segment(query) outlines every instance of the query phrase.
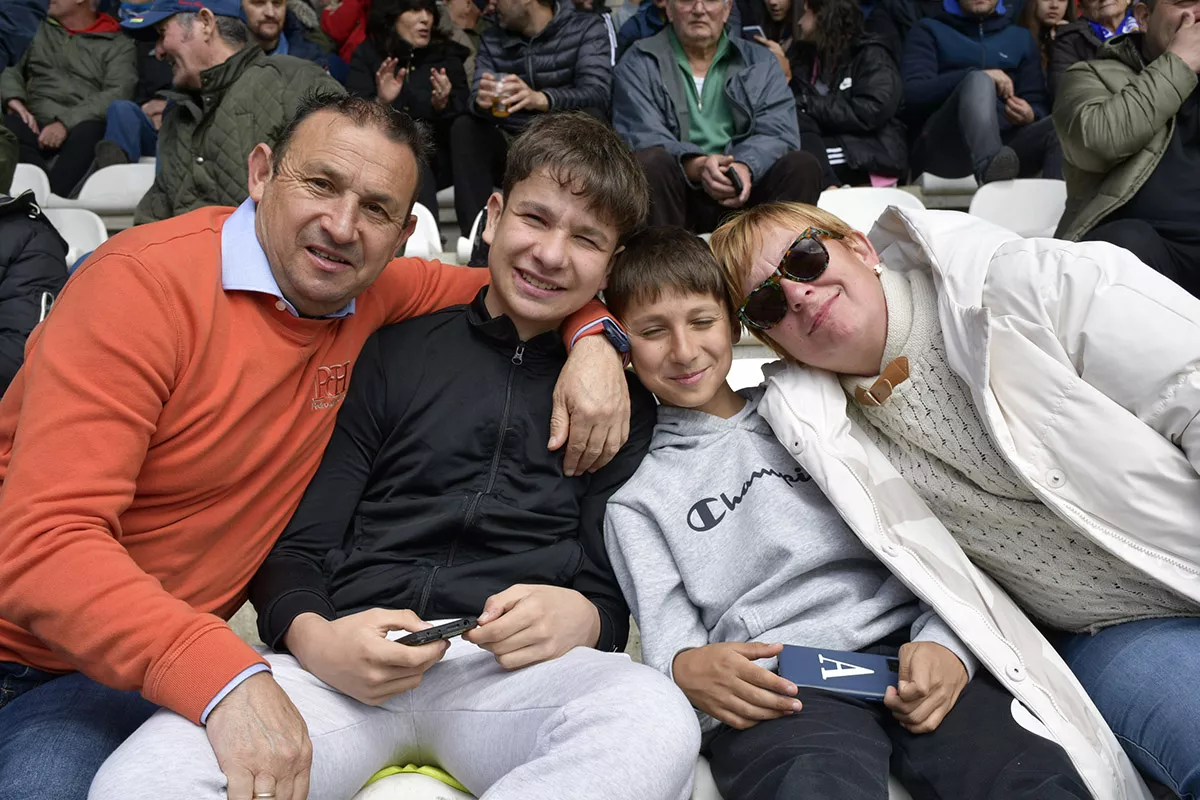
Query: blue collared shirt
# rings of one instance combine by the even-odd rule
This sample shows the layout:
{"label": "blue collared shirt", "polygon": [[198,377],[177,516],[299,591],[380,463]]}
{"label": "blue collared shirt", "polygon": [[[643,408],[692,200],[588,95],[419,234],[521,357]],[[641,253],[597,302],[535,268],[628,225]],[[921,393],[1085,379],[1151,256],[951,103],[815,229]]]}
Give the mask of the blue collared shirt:
{"label": "blue collared shirt", "polygon": [[[281,292],[258,238],[255,226],[256,205],[252,199],[247,198],[224,223],[221,234],[222,284],[225,291],[246,291],[263,293],[276,297],[293,316],[300,317],[299,313]],[[356,309],[353,297],[342,309],[321,318],[339,318],[352,315]]]}
{"label": "blue collared shirt", "polygon": [[288,55],[290,49],[286,34],[285,36],[282,31],[277,42],[276,48],[266,54],[269,56],[276,55]]}

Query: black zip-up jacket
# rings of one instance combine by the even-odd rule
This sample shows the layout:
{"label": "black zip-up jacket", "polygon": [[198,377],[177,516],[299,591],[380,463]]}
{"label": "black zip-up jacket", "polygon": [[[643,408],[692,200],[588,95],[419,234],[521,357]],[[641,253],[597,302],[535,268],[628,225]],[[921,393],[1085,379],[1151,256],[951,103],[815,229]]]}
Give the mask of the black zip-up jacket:
{"label": "black zip-up jacket", "polygon": [[607,499],[634,473],[648,449],[656,414],[653,397],[630,375],[631,415],[629,440],[611,463],[594,474],[564,478],[560,452],[548,452],[553,389],[567,355],[557,331],[522,342],[508,317],[491,318],[484,305],[485,287],[473,302],[381,329],[364,344],[323,460],[290,523],[251,583],[250,597],[258,612],[261,639],[278,650],[293,619],[308,611],[333,619],[376,607],[411,610],[428,619],[480,614],[488,597],[521,582],[573,588],[591,600],[598,610],[602,629],[596,647],[606,652],[625,648],[629,612],[606,553],[602,527]]}

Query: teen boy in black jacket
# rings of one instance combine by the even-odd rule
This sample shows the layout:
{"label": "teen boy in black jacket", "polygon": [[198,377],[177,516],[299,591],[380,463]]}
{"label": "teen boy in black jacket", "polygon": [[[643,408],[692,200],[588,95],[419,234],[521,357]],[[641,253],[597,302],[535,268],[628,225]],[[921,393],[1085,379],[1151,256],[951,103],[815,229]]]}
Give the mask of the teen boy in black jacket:
{"label": "teen boy in black jacket", "polygon": [[[400,758],[440,764],[476,794],[525,800],[561,797],[648,800],[688,797],[699,729],[689,705],[662,676],[619,655],[628,634],[628,611],[605,552],[602,527],[606,499],[636,470],[647,448],[655,416],[653,399],[631,375],[630,440],[609,465],[592,475],[565,478],[559,457],[546,449],[553,384],[566,355],[555,328],[603,287],[612,253],[645,218],[649,195],[642,172],[612,130],[584,114],[541,117],[510,149],[503,197],[491,196],[486,233],[492,282],[471,304],[383,329],[364,346],[324,459],[295,515],[250,587],[265,642],[290,653],[324,685],[305,675],[289,658],[272,658],[273,671],[313,727],[328,721],[327,730],[311,730],[315,746],[312,794],[349,797],[374,771]],[[417,648],[395,644],[396,663],[355,664],[355,642],[364,636],[377,641],[390,629],[419,630],[425,619],[480,615],[480,627],[465,634],[467,654],[433,668],[447,649],[442,641]],[[309,716],[307,705],[337,712]]]}

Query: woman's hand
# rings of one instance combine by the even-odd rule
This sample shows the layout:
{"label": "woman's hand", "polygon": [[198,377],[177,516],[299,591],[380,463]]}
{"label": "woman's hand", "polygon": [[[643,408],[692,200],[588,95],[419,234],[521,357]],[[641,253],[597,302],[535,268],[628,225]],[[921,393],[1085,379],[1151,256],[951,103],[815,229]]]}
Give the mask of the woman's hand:
{"label": "woman's hand", "polygon": [[430,73],[432,88],[432,93],[431,100],[434,110],[441,112],[447,105],[451,89],[451,83],[444,68],[431,68]]}
{"label": "woman's hand", "polygon": [[778,61],[788,82],[792,79],[791,65],[782,47],[779,43],[767,39],[763,36],[759,35],[754,37],[754,41],[766,47],[771,51]]}
{"label": "woman's hand", "polygon": [[378,101],[386,105],[392,104],[399,95],[402,89],[407,69],[397,69],[399,61],[395,56],[385,59],[376,74],[377,97]]}

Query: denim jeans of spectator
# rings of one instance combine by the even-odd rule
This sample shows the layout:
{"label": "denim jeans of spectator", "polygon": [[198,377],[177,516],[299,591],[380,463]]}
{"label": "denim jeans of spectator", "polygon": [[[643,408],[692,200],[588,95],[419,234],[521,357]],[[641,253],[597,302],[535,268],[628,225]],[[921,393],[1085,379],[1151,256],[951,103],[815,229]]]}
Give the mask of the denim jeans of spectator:
{"label": "denim jeans of spectator", "polygon": [[157,151],[157,139],[158,133],[150,119],[135,102],[123,100],[111,102],[107,110],[104,138],[113,141],[119,145],[133,163],[141,158],[155,156]]}
{"label": "denim jeans of spectator", "polygon": [[0,800],[86,800],[91,781],[106,757],[158,709],[135,692],[112,690],[77,672],[60,676],[10,662],[0,662]]}
{"label": "denim jeans of spectator", "polygon": [[1162,618],[1120,624],[1093,634],[1066,635],[1057,643],[1061,654],[1102,714],[1135,765],[1148,776],[1168,786],[1184,800],[1200,800],[1200,618]]}
{"label": "denim jeans of spectator", "polygon": [[1021,160],[1020,176],[1027,177],[1042,171],[1045,177],[1062,178],[1061,152],[1051,119],[1047,117],[1029,124],[1000,131],[1001,113],[993,80],[982,71],[974,71],[963,78],[945,103],[928,118],[914,148],[914,164],[917,172],[924,171],[943,177],[956,178],[972,175],[979,179],[1004,144],[1011,147]]}

